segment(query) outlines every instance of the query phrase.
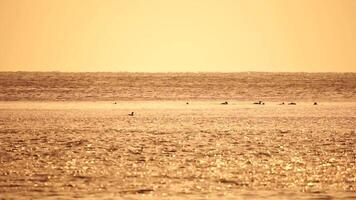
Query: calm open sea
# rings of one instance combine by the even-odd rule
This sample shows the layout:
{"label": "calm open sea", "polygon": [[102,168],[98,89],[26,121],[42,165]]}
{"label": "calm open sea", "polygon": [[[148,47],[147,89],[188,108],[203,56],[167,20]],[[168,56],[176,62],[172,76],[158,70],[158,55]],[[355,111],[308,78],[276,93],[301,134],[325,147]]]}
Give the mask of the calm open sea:
{"label": "calm open sea", "polygon": [[[189,73],[185,74],[105,73],[0,73],[0,199],[203,199],[356,199],[356,181],[356,74],[259,73]],[[265,105],[252,104],[260,99]],[[297,105],[288,105],[292,100]],[[222,105],[226,100],[228,105]],[[313,105],[316,100],[319,105]],[[127,115],[133,111],[133,116]]]}
{"label": "calm open sea", "polygon": [[28,73],[14,72],[6,73],[2,72],[0,75],[0,100],[22,100],[73,101],[77,100],[84,101],[131,100],[210,100],[214,99],[225,100],[259,100],[292,101],[302,100],[307,101],[356,101],[356,73],[159,73],[155,74],[147,73]]}

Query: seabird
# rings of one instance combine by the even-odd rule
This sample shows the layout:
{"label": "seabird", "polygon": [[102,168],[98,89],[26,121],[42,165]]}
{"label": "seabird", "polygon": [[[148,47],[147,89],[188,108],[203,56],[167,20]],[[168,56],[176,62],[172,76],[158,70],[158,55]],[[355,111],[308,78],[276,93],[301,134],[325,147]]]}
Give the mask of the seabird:
{"label": "seabird", "polygon": [[131,116],[134,116],[134,112],[132,112],[127,115]]}
{"label": "seabird", "polygon": [[259,102],[255,102],[252,104],[260,105],[264,105],[265,103],[261,101],[257,101]]}
{"label": "seabird", "polygon": [[257,102],[252,103],[254,104],[261,104],[261,101]]}

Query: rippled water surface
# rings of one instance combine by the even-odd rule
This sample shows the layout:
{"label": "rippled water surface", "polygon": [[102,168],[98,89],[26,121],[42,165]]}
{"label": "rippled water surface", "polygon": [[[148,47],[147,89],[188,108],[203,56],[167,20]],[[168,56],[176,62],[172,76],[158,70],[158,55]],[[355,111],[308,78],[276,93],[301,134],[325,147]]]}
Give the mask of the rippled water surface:
{"label": "rippled water surface", "polygon": [[[35,198],[58,199],[78,198],[95,199],[188,199],[354,199],[356,187],[356,134],[355,130],[356,112],[356,103],[323,101],[314,107],[310,101],[299,102],[295,105],[277,105],[281,102],[266,101],[266,105],[253,105],[251,101],[230,100],[228,105],[220,105],[221,101],[209,100],[177,101],[156,101],[117,101],[117,105],[110,101],[74,101],[58,102],[36,101],[0,101],[0,199],[28,199]],[[129,112],[135,112],[135,116],[128,116]]]}
{"label": "rippled water surface", "polygon": [[210,100],[214,99],[219,100],[240,100],[292,101],[356,101],[356,73],[246,73],[74,73],[40,72],[0,72],[0,100],[7,100],[66,101],[71,100],[88,101],[147,100]]}
{"label": "rippled water surface", "polygon": [[[31,199],[35,198],[56,199],[84,198],[89,199],[248,199],[355,199],[356,147],[355,119],[356,115],[356,73],[69,73],[47,72],[0,72],[0,199]],[[252,101],[265,101],[265,105],[252,105]],[[283,102],[293,102],[298,105],[277,105]],[[229,105],[220,105],[227,100]],[[128,116],[132,111],[135,116]],[[319,105],[313,106],[315,100]]]}

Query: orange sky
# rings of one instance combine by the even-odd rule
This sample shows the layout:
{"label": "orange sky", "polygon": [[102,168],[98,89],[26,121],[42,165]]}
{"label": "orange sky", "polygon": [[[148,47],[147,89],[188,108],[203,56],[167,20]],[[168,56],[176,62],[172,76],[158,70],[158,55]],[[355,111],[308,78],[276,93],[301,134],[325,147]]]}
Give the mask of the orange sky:
{"label": "orange sky", "polygon": [[185,71],[214,71],[221,72],[244,71],[295,71],[324,72],[328,71],[345,72],[356,72],[356,0],[0,0],[0,71],[146,71],[150,72]]}

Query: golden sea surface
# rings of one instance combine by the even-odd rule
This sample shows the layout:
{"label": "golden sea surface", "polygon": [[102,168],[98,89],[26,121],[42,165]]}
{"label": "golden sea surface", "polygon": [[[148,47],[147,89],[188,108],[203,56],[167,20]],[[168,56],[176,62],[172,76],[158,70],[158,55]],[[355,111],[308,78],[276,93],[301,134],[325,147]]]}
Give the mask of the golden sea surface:
{"label": "golden sea surface", "polygon": [[[141,74],[119,73],[0,73],[0,199],[356,199],[356,129],[355,74],[282,74],[278,73],[192,74]],[[266,105],[257,105],[252,102],[262,100]],[[288,101],[294,101],[298,105],[288,105]],[[229,105],[222,105],[226,100]],[[319,105],[313,105],[316,100]]]}
{"label": "golden sea surface", "polygon": [[70,73],[48,72],[0,72],[0,101],[26,101],[30,100],[39,101],[106,101],[129,100],[222,100],[240,100],[255,101],[259,100],[274,101],[356,101],[356,73],[269,73],[255,72],[233,73],[106,73]]}

